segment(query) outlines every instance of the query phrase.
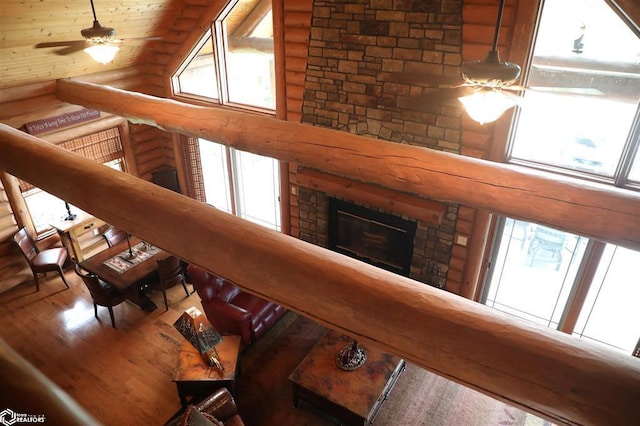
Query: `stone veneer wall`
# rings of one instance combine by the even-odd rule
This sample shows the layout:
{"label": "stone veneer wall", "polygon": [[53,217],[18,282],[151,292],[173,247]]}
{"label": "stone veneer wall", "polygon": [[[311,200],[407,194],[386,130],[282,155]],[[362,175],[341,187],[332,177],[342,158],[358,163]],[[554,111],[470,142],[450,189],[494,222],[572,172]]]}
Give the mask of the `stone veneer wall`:
{"label": "stone veneer wall", "polygon": [[[461,61],[462,39],[462,1],[362,0],[334,1],[314,0],[302,115],[302,122],[399,143],[406,143],[460,154],[461,109],[450,105],[437,106],[426,112],[412,111],[398,107],[398,98],[422,93],[423,85],[392,82],[389,76],[401,71],[422,71],[429,74],[458,73]],[[426,265],[429,260],[437,262],[445,276],[449,268],[459,206],[453,204],[448,206],[443,222],[437,226],[418,222],[410,278],[426,282]],[[298,188],[298,207],[301,239],[325,247],[327,246],[327,194],[307,188]],[[378,206],[365,206],[376,210]]]}
{"label": "stone veneer wall", "polygon": [[[459,154],[461,149],[461,109],[450,105],[438,106],[427,112],[417,112],[398,107],[399,98],[423,93],[424,85],[393,82],[390,76],[401,71],[422,71],[429,74],[457,74],[461,63],[462,37],[462,1],[396,0],[314,0],[302,118],[302,122],[399,143],[405,143]],[[449,268],[459,206],[453,204],[448,206],[443,222],[437,226],[418,222],[411,273],[412,278],[426,282],[426,264],[428,260],[438,262],[445,276]],[[327,240],[327,194],[307,188],[298,188],[299,238],[326,248]]]}

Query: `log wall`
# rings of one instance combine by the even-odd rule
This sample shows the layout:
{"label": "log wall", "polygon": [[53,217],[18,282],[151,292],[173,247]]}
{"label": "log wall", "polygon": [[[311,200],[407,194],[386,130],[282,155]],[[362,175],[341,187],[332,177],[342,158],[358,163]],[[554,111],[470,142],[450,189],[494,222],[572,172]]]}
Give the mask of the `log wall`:
{"label": "log wall", "polygon": [[[173,158],[170,135],[156,128],[144,125],[131,126],[131,133],[127,124],[117,117],[103,112],[100,119],[74,127],[61,129],[57,132],[41,135],[43,139],[56,143],[94,132],[104,128],[120,126],[125,133],[123,140],[125,151],[130,150],[135,155],[127,157],[129,172],[150,180],[152,170],[164,168],[175,168],[175,162]],[[55,95],[56,81],[52,81],[4,89],[0,90],[0,122],[15,128],[22,128],[25,123],[41,119],[60,115],[79,110],[81,107],[61,101]],[[2,192],[0,196],[0,291],[4,291],[14,286],[33,279],[28,265],[11,241],[13,235],[23,224],[32,229],[32,224],[25,222],[28,215],[24,213],[25,219],[19,219],[17,211],[24,207],[16,206],[19,196],[11,204],[5,190],[5,186],[12,186],[13,191],[18,195],[17,181],[6,175],[2,180]],[[157,92],[148,76],[152,75],[156,68],[145,66],[105,72],[84,77],[87,81],[145,92]],[[40,243],[44,246],[59,243],[56,236]]]}
{"label": "log wall", "polygon": [[31,278],[31,273],[27,263],[17,249],[11,242],[11,238],[19,228],[10,203],[8,195],[5,189],[5,181],[12,177],[3,173],[0,176],[0,275],[0,292],[4,291]]}

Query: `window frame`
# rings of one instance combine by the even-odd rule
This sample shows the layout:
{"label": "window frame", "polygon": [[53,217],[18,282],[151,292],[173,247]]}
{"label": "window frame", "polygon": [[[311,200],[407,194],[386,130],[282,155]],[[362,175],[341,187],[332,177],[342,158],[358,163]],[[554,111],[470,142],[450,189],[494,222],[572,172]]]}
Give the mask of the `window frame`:
{"label": "window frame", "polygon": [[[126,156],[125,139],[121,126],[113,126],[89,133],[51,143],[69,151],[81,155],[84,150],[92,145],[109,144],[115,138],[120,146],[118,151],[99,149],[86,151],[99,156],[108,152],[108,161],[102,162],[95,158],[84,156],[84,157],[125,173],[128,173],[128,169]],[[60,201],[60,207],[56,206],[56,211],[60,211],[60,217],[65,216],[64,200],[48,192],[25,181],[18,179],[18,188],[25,203],[27,213],[35,229],[38,240],[48,237],[56,232],[54,227],[49,223],[47,227],[39,228],[33,218],[32,207],[29,202],[28,198],[44,193]],[[75,206],[71,205],[73,209],[77,209]],[[104,136],[100,139],[98,135]],[[47,215],[51,219],[52,215]]]}
{"label": "window frame", "polygon": [[[284,220],[283,215],[284,210],[282,193],[282,178],[279,160],[274,158],[243,151],[233,147],[203,138],[196,138],[196,146],[200,147],[200,144],[213,143],[220,146],[224,153],[224,160],[226,164],[223,171],[226,172],[225,182],[230,205],[230,211],[225,208],[219,209],[235,216],[279,232],[283,232],[283,224]],[[241,166],[237,157],[243,153],[254,155],[270,159],[276,165],[277,181],[273,186],[276,192],[276,198],[274,201],[278,206],[275,212],[276,223],[270,224],[271,226],[267,226],[261,221],[252,220],[247,218],[246,211],[242,207],[239,178]],[[204,176],[203,170],[202,153],[200,153],[199,166],[200,170],[191,170],[191,174],[199,174]],[[206,190],[204,190],[205,200],[200,201],[207,203],[206,198]]]}
{"label": "window frame", "polygon": [[[277,98],[277,78],[272,79],[274,85],[273,90],[274,98],[273,109],[259,106],[230,101],[227,68],[226,46],[227,38],[224,21],[227,17],[240,2],[239,0],[231,0],[213,20],[186,57],[180,62],[178,67],[171,75],[170,80],[172,96],[179,100],[208,106],[212,104],[240,111],[249,111],[275,117],[278,103]],[[218,91],[218,98],[211,98],[206,96],[180,91],[180,76],[191,63],[201,49],[209,40],[212,44],[212,48],[216,82]],[[276,61],[276,55],[274,50],[273,58],[274,68]],[[273,11],[273,3],[270,10]],[[275,69],[273,71],[275,76]]]}
{"label": "window frame", "polygon": [[[496,135],[502,134],[505,136],[502,162],[580,179],[606,184],[615,187],[637,191],[640,190],[640,179],[636,180],[629,179],[629,174],[633,168],[640,169],[640,100],[639,100],[625,141],[612,176],[610,177],[584,171],[576,170],[533,160],[513,158],[514,141],[518,130],[518,125],[522,111],[521,107],[516,106],[510,120],[508,127],[498,128]],[[522,58],[524,63],[521,80],[524,84],[528,82],[534,57],[535,44],[538,33],[544,1],[539,1],[537,6],[532,10],[535,20],[531,22],[526,22],[531,29],[531,34],[527,45],[523,46],[526,50],[526,54]],[[640,39],[640,31],[637,27],[620,8],[617,4],[609,0],[600,0],[607,4],[626,26]],[[516,18],[514,25],[524,26],[526,17],[524,13]]]}
{"label": "window frame", "polygon": [[[497,142],[491,148],[490,159],[505,163],[567,176],[585,181],[594,181],[610,186],[611,191],[617,188],[633,191],[640,190],[640,180],[629,180],[629,174],[634,167],[637,174],[640,169],[640,100],[639,100],[616,168],[611,178],[561,168],[537,162],[512,158],[514,125],[517,121],[521,112],[520,107],[515,108],[510,118],[506,114],[504,119],[497,122],[493,135]],[[606,243],[590,239],[587,243],[587,249],[583,256],[577,278],[573,283],[574,287],[561,317],[558,330],[570,334],[574,332],[579,315],[591,286],[595,285],[593,277],[602,259]],[[524,5],[522,12],[518,6],[518,13],[512,25],[524,29],[513,35],[511,54],[508,60],[519,63],[524,63],[522,82],[528,81],[531,64],[533,60],[534,45],[544,1],[540,0],[533,4]],[[481,275],[481,285],[476,294],[478,302],[484,303],[490,289],[489,287],[496,267],[496,262],[505,221],[510,218],[506,216],[491,216],[490,221],[490,235],[485,246],[484,257],[487,267]],[[640,30],[616,4],[609,0],[602,0],[610,7],[639,39]],[[634,351],[640,353],[640,339]],[[529,35],[523,37],[524,30]]]}

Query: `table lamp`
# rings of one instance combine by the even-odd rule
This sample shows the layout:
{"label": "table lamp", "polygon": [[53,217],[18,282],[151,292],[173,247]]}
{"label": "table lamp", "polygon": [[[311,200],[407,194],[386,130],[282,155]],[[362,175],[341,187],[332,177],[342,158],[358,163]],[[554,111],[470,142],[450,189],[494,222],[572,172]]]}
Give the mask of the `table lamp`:
{"label": "table lamp", "polygon": [[70,207],[69,203],[65,201],[65,207],[67,211],[67,216],[65,217],[64,218],[65,221],[69,221],[74,220],[77,216],[77,215],[72,213]]}
{"label": "table lamp", "polygon": [[203,314],[196,307],[191,307],[186,310],[173,325],[183,336],[187,341],[199,351],[203,359],[207,364],[215,366],[222,371],[223,367],[219,360],[215,346],[219,344],[222,340],[222,336],[211,325]]}

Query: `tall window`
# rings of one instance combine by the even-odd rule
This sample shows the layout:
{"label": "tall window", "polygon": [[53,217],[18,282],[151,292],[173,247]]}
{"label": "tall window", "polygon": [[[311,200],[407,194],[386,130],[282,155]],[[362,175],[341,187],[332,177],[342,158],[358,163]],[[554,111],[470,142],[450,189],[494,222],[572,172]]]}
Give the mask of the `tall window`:
{"label": "tall window", "polygon": [[640,153],[638,149],[640,129],[638,110],[640,98],[640,39],[604,0],[546,0],[544,4],[526,85],[539,90],[526,92],[514,129],[510,155],[510,161],[543,168],[551,168],[560,172],[579,175],[619,185],[640,188]]}
{"label": "tall window", "polygon": [[275,74],[273,44],[273,27],[270,1],[232,0],[219,18],[214,21],[211,27],[203,37],[172,79],[173,89],[176,95],[214,101],[221,104],[252,107],[267,110],[275,110]]}
{"label": "tall window", "polygon": [[[113,128],[90,135],[63,142],[57,145],[77,154],[102,163],[107,166],[121,171],[125,171],[124,154],[118,128]],[[19,185],[26,203],[37,233],[42,234],[47,233],[52,230],[51,224],[58,221],[67,214],[64,201],[24,181],[20,181]]]}
{"label": "tall window", "polygon": [[[636,191],[640,189],[640,37],[604,0],[545,0],[538,26],[526,83],[532,90],[526,92],[512,128],[508,162],[597,181]],[[499,221],[498,233],[482,302],[504,312],[630,353],[640,337],[640,318],[629,300],[638,301],[638,293],[629,277],[636,276],[640,253],[543,226],[502,217]]]}
{"label": "tall window", "polygon": [[203,179],[206,202],[217,208],[238,216],[250,221],[279,231],[281,229],[279,167],[278,160],[241,151],[216,143],[199,139],[201,170]]}

